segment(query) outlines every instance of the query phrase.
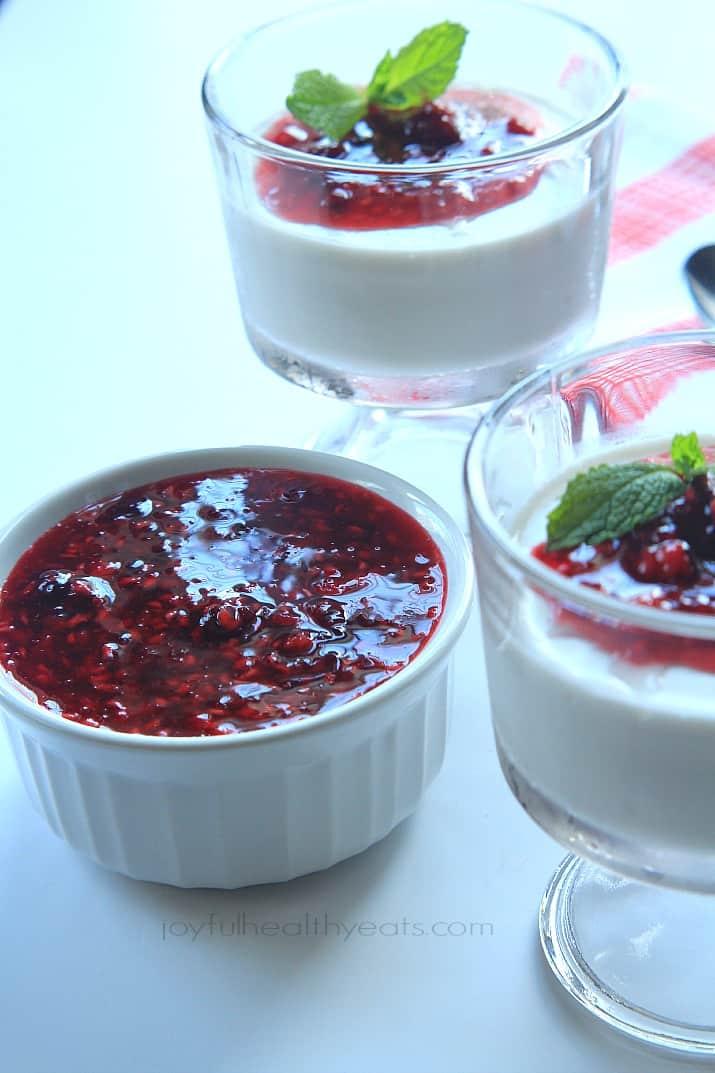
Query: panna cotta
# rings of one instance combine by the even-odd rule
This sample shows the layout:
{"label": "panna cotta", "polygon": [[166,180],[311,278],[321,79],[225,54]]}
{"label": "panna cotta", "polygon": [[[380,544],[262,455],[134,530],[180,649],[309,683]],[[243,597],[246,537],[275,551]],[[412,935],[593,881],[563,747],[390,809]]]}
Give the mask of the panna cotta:
{"label": "panna cotta", "polygon": [[[322,13],[319,35],[308,14],[270,25],[221,54],[206,72],[204,95],[239,300],[248,338],[262,361],[282,376],[309,389],[360,403],[411,408],[462,406],[495,397],[530,370],[578,346],[590,332],[598,307],[605,263],[624,88],[618,58],[605,40],[553,13],[505,8],[488,0],[462,6],[465,23],[446,20],[429,25],[403,44],[420,19],[441,16],[440,10],[402,4],[388,13],[363,0],[351,8]],[[286,74],[296,70],[291,91]]]}
{"label": "panna cotta", "polygon": [[[712,479],[704,468],[672,490],[652,516],[612,538],[550,547],[545,540],[549,518],[574,472],[565,473],[534,496],[513,527],[513,535],[541,568],[542,581],[515,593],[504,608],[492,597],[483,607],[485,645],[495,732],[502,765],[516,795],[537,820],[580,853],[616,862],[618,869],[635,870],[639,861],[656,876],[661,866],[666,874],[688,875],[687,861],[695,854],[715,855],[713,820],[715,806],[715,506]],[[667,456],[667,442],[641,442],[591,461],[600,465],[657,464]],[[558,595],[548,579],[559,575]]]}
{"label": "panna cotta", "polygon": [[225,213],[233,262],[247,334],[263,361],[289,378],[339,397],[368,397],[378,383],[384,402],[448,401],[456,391],[462,401],[471,401],[470,373],[479,369],[480,396],[486,398],[567,345],[585,337],[597,311],[606,254],[611,187],[609,171],[584,184],[582,162],[537,157],[500,164],[501,155],[538,148],[538,142],[568,124],[568,118],[552,116],[544,106],[503,93],[461,90],[450,93],[440,105],[428,105],[408,126],[394,120],[392,132],[369,116],[336,146],[287,115],[265,128],[263,138],[302,155],[295,162],[266,159],[258,163],[252,185],[226,194]]}
{"label": "panna cotta", "polygon": [[0,664],[24,693],[63,718],[114,731],[170,737],[209,736],[243,732],[302,720],[366,693],[403,669],[428,642],[441,617],[447,583],[443,558],[433,539],[414,518],[368,489],[333,477],[290,470],[253,468],[220,470],[159,480],[88,505],[68,515],[36,540],[13,567],[0,594]]}

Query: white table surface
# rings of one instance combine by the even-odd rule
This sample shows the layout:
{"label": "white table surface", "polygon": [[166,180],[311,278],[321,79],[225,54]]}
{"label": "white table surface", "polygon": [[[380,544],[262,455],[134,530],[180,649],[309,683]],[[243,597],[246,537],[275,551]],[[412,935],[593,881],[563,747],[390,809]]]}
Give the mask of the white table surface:
{"label": "white table surface", "polygon": [[[229,892],[173,890],[119,878],[80,858],[52,835],[28,804],[4,740],[0,738],[0,1068],[9,1073],[365,1073],[629,1073],[684,1067],[651,1055],[592,1023],[552,984],[537,947],[536,912],[541,890],[562,852],[521,813],[500,776],[492,742],[476,616],[460,648],[453,729],[446,765],[417,814],[377,847],[329,871],[283,885]],[[240,324],[198,97],[204,63],[223,42],[253,23],[303,6],[287,0],[5,0],[0,6],[0,305],[2,520],[46,490],[84,471],[134,455],[172,448],[252,441],[299,444],[339,406],[282,383],[252,358]],[[622,46],[635,81],[707,107],[715,96],[712,0],[681,0],[673,5],[645,0],[572,0],[554,5],[596,24]],[[331,922],[326,936],[253,935],[253,925],[302,921],[306,913]],[[486,927],[451,936],[390,934],[440,922]],[[245,935],[191,933],[212,915],[229,933],[238,914]],[[335,923],[348,927],[374,921],[382,935],[337,937]]]}

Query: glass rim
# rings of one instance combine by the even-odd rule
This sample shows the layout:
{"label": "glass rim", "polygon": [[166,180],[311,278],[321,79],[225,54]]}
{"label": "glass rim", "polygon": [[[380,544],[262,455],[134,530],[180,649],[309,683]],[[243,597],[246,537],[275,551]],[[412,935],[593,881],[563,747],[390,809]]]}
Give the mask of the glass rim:
{"label": "glass rim", "polygon": [[322,157],[279,145],[251,132],[240,129],[216,103],[214,91],[223,67],[237,52],[266,31],[296,22],[306,17],[364,7],[380,7],[378,0],[342,0],[338,3],[323,3],[266,21],[229,42],[211,60],[204,75],[201,90],[202,104],[208,120],[226,136],[239,142],[257,155],[287,164],[334,172],[391,175],[448,175],[478,170],[493,170],[503,165],[536,159],[606,124],[622,107],[628,92],[627,72],[623,59],[614,45],[596,29],[577,19],[548,7],[519,0],[485,0],[495,6],[533,12],[575,29],[596,43],[612,66],[613,85],[605,103],[597,110],[552,136],[537,140],[534,145],[502,153],[444,164],[439,161],[425,164],[367,164]]}
{"label": "glass rim", "polygon": [[463,477],[469,517],[497,550],[499,557],[526,577],[540,593],[555,597],[563,604],[615,622],[659,633],[715,641],[715,616],[702,616],[680,611],[665,611],[626,602],[581,585],[551,569],[532,556],[527,548],[522,547],[497,517],[489,502],[479,461],[483,459],[494,429],[513,406],[531,395],[536,387],[550,383],[559,372],[570,369],[584,373],[589,362],[613,354],[637,350],[643,347],[666,347],[676,344],[705,344],[712,348],[715,369],[715,331],[703,328],[631,336],[590,350],[576,356],[572,355],[533,373],[513,386],[486,409],[472,436],[465,455]]}

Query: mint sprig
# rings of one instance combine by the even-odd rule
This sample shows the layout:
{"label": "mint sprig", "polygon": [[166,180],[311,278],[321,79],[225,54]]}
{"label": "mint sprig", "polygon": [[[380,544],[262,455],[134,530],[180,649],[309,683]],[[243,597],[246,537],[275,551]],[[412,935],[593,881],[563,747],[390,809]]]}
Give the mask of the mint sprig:
{"label": "mint sprig", "polygon": [[547,542],[550,550],[568,549],[586,543],[594,545],[619,537],[658,516],[672,500],[683,494],[689,482],[696,476],[706,472],[706,461],[695,432],[686,435],[678,434],[673,439],[671,446],[672,467],[655,463],[641,462],[595,466],[577,475],[569,481],[560,501],[547,517]]}
{"label": "mint sprig", "polygon": [[583,543],[598,544],[617,537],[654,517],[685,488],[685,483],[679,475],[667,467],[646,463],[634,463],[625,465],[599,465],[579,474],[570,481],[559,504],[548,516],[547,535],[549,548],[555,550],[573,547]]}
{"label": "mint sprig", "polygon": [[388,49],[385,55],[378,64],[368,85],[365,95],[367,102],[376,102],[382,99],[385,94],[395,60]]}
{"label": "mint sprig", "polygon": [[368,89],[368,99],[370,103],[389,110],[404,110],[419,106],[438,97],[454,79],[467,32],[462,25],[446,21],[422,31],[392,59],[389,51],[379,64]]}
{"label": "mint sprig", "polygon": [[678,434],[673,438],[671,449],[671,455],[674,466],[678,473],[688,481],[696,475],[707,472],[707,463],[696,433],[692,431],[689,435]]}
{"label": "mint sprig", "polygon": [[468,31],[460,24],[445,21],[420,32],[394,56],[388,51],[379,62],[365,90],[343,82],[333,75],[314,70],[303,71],[296,76],[292,92],[286,100],[286,106],[297,119],[335,141],[340,141],[367,112],[369,105],[392,111],[403,111],[419,107],[439,96],[454,78]]}
{"label": "mint sprig", "polygon": [[325,134],[332,140],[337,141],[363,117],[366,111],[365,94],[354,87],[341,82],[332,75],[323,73],[318,70],[307,70],[296,76],[292,94],[287,98],[286,105],[293,115],[308,126]]}

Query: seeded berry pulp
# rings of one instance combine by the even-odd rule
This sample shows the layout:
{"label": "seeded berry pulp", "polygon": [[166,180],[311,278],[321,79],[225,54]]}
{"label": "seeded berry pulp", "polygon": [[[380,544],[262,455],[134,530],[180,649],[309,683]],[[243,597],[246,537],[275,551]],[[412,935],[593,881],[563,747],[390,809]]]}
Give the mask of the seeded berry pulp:
{"label": "seeded berry pulp", "polygon": [[71,514],[37,540],[12,569],[0,596],[0,663],[47,708],[72,720],[117,731],[165,736],[216,735],[258,729],[307,718],[368,691],[403,669],[421,651],[437,627],[447,590],[443,557],[430,535],[405,512],[367,489],[330,477],[286,470],[242,469],[190,475],[154,482]]}
{"label": "seeded berry pulp", "polygon": [[356,230],[379,230],[471,219],[527,196],[540,179],[540,168],[522,163],[507,173],[480,172],[467,175],[404,178],[378,174],[381,165],[419,166],[437,164],[455,167],[531,146],[542,132],[545,123],[539,111],[531,104],[503,93],[462,89],[452,91],[440,102],[432,102],[407,113],[384,112],[374,108],[337,144],[287,114],[270,124],[263,137],[277,145],[321,158],[375,169],[368,177],[322,169],[288,166],[276,161],[262,161],[256,174],[259,194],[270,211],[295,222]]}

